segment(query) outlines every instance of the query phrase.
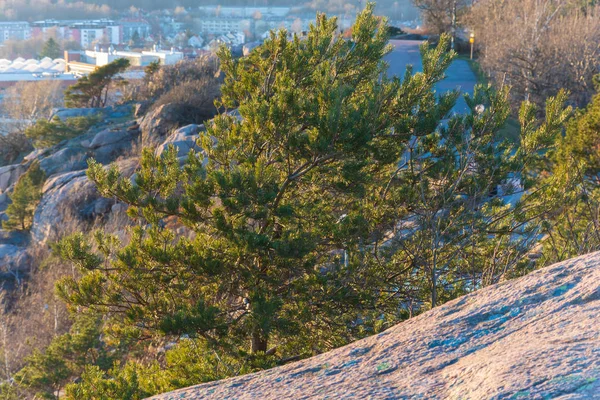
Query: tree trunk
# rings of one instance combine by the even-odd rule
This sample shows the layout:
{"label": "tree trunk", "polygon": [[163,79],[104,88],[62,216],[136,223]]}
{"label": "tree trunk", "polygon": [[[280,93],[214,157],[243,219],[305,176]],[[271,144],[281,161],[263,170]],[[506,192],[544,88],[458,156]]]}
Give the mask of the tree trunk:
{"label": "tree trunk", "polygon": [[260,332],[256,331],[252,334],[251,343],[251,352],[254,354],[260,352],[266,352],[267,350],[268,342],[267,338],[263,337]]}

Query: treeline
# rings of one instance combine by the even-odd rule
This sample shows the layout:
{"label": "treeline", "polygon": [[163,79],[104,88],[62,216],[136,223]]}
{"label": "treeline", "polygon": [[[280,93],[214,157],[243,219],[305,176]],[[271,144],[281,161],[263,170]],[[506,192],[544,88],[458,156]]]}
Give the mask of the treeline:
{"label": "treeline", "polygon": [[[117,13],[133,9],[140,9],[148,11],[167,9],[174,9],[178,7],[197,7],[201,4],[194,0],[179,0],[167,3],[160,0],[130,0],[125,2],[116,0],[77,0],[73,1],[61,0],[57,1],[51,0],[0,0],[0,20],[21,20],[30,21],[46,19],[70,19],[103,18],[112,17]],[[355,13],[364,6],[364,2],[357,0],[342,0],[332,1],[314,0],[303,3],[293,3],[288,0],[262,0],[258,1],[242,0],[224,0],[211,3],[223,6],[250,6],[254,7],[283,6],[297,7],[302,5],[307,10],[315,10],[334,13]],[[385,0],[378,3],[377,8],[378,13],[394,19],[415,19],[417,15],[409,0]]]}

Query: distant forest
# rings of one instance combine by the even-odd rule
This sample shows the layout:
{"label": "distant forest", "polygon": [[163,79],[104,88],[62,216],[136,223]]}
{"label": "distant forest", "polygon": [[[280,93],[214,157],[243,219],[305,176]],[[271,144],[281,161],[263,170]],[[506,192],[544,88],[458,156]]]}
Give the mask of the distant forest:
{"label": "distant forest", "polygon": [[[173,9],[177,7],[196,7],[202,5],[210,5],[219,4],[223,6],[298,6],[300,3],[289,0],[225,0],[215,1],[177,0],[165,2],[164,0],[29,0],[0,0],[0,20],[23,20],[30,21],[44,19],[78,19],[112,17],[116,12],[121,12],[134,8],[151,11],[169,8]],[[415,19],[417,14],[410,0],[378,0],[377,5],[377,12],[381,15],[387,15],[394,19]],[[366,0],[312,0],[305,3],[307,10],[315,10],[333,13],[358,10],[364,7]]]}

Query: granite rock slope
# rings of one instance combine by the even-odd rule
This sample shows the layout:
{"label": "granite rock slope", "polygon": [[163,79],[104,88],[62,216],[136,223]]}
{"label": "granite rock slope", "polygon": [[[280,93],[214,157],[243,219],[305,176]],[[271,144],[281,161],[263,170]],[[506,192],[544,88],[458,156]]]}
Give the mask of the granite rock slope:
{"label": "granite rock slope", "polygon": [[380,334],[315,357],[277,368],[253,374],[201,385],[157,396],[156,400],[189,399],[465,399],[600,399],[600,253],[594,253],[548,267],[521,278],[483,289],[453,301],[394,327]]}

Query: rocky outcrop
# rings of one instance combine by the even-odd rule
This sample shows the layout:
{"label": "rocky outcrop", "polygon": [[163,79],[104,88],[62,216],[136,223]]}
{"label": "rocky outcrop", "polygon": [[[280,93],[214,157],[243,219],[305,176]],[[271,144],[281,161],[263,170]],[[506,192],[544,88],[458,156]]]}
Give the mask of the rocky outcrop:
{"label": "rocky outcrop", "polygon": [[0,194],[5,192],[12,186],[16,183],[18,179],[22,174],[26,172],[27,168],[26,166],[19,164],[15,165],[11,165],[0,168]]}
{"label": "rocky outcrop", "polygon": [[85,149],[79,146],[66,146],[44,157],[39,158],[40,166],[47,176],[85,169],[87,166],[87,160],[90,156]]}
{"label": "rocky outcrop", "polygon": [[133,106],[129,104],[125,104],[121,105],[117,105],[103,108],[60,108],[53,110],[50,119],[57,117],[64,121],[69,118],[82,117],[100,116],[104,118],[115,119],[124,118],[132,115],[134,110]]}
{"label": "rocky outcrop", "polygon": [[206,130],[205,129],[204,125],[198,125],[192,124],[181,128],[172,133],[163,143],[156,148],[155,153],[158,157],[171,145],[175,146],[178,150],[178,157],[186,157],[190,150],[201,151],[201,149],[198,145],[197,142],[199,138],[199,133]]}
{"label": "rocky outcrop", "polygon": [[[55,175],[47,180],[43,188],[43,197],[35,212],[31,231],[32,239],[38,244],[46,244],[51,240],[56,239],[58,234],[63,234],[77,230],[84,224],[111,211],[114,204],[114,200],[103,198],[98,192],[94,184],[88,180],[85,170],[81,170]],[[132,176],[138,164],[137,159],[127,159],[116,164],[125,176]]]}
{"label": "rocky outcrop", "polygon": [[141,123],[140,127],[142,134],[142,145],[145,147],[155,147],[161,144],[173,131],[179,127],[182,110],[180,105],[174,104],[164,104],[146,114]]}
{"label": "rocky outcrop", "polygon": [[101,115],[105,115],[105,109],[99,108],[61,108],[53,110],[50,120],[57,117],[63,120],[70,118],[85,117],[89,117],[101,114]]}
{"label": "rocky outcrop", "polygon": [[29,243],[29,237],[26,233],[17,231],[11,232],[0,230],[0,280],[2,280],[5,273],[14,273],[17,271],[22,272],[26,270],[29,266],[30,257],[27,251],[27,247]]}
{"label": "rocky outcrop", "polygon": [[545,268],[522,278],[483,289],[458,299],[398,325],[382,333],[315,357],[281,367],[241,377],[201,385],[154,397],[158,400],[177,399],[310,399],[314,398],[349,399],[567,399],[600,399],[600,253],[595,253]]}

